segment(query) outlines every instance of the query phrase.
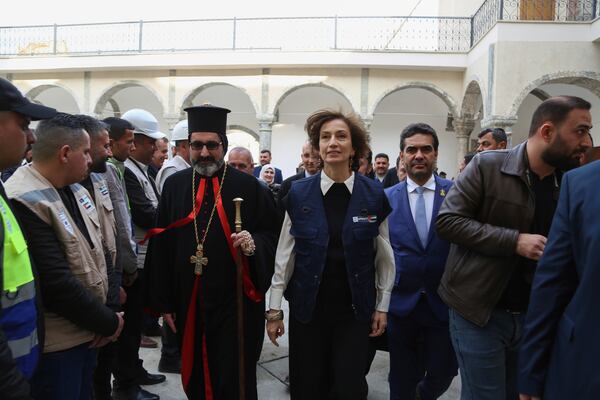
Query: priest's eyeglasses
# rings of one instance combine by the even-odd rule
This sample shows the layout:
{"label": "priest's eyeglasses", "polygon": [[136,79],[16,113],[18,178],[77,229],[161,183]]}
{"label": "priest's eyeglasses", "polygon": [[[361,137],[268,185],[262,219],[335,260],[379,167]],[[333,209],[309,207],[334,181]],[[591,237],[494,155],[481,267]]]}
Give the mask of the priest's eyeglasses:
{"label": "priest's eyeglasses", "polygon": [[200,141],[192,141],[194,142],[190,142],[190,147],[194,150],[202,150],[204,146],[205,147],[210,151],[211,150],[216,150],[222,143],[223,142],[211,141],[204,142]]}

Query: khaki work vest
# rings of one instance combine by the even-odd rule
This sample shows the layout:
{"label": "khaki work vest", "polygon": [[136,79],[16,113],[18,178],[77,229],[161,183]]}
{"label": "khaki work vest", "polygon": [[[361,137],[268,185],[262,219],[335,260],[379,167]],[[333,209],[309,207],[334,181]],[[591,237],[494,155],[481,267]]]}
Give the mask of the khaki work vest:
{"label": "khaki work vest", "polygon": [[[106,300],[108,285],[106,265],[102,244],[102,234],[96,208],[84,187],[78,184],[69,185],[77,201],[79,209],[94,247],[92,248],[66,209],[58,193],[51,183],[30,165],[19,168],[4,186],[9,197],[21,203],[29,209],[43,221],[52,227],[63,248],[64,254],[74,276],[80,281],[82,285],[94,295],[104,304]],[[94,338],[94,334],[76,325],[70,321],[54,313],[44,312],[46,330],[44,352],[46,353],[65,350],[90,341]]]}
{"label": "khaki work vest", "polygon": [[116,236],[117,233],[112,201],[111,202],[108,186],[106,181],[102,175],[97,173],[91,173],[90,175],[94,190],[95,205],[99,220],[102,233],[103,242],[110,254],[113,266],[116,266],[117,257]]}

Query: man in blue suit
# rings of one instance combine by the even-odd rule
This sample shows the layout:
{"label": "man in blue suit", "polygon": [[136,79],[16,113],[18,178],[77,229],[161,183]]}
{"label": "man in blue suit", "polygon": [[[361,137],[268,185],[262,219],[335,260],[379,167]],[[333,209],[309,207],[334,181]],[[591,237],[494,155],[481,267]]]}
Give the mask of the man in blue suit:
{"label": "man in blue suit", "polygon": [[388,340],[390,356],[390,398],[395,400],[436,399],[447,390],[457,372],[457,364],[449,333],[447,307],[438,296],[437,290],[449,250],[450,244],[438,237],[435,228],[436,215],[452,183],[433,174],[437,159],[439,142],[436,132],[431,126],[422,123],[408,125],[403,131],[400,140],[400,156],[407,171],[407,180],[384,190],[394,211],[389,215],[390,239],[395,254],[396,277],[388,314]]}
{"label": "man in blue suit", "polygon": [[566,174],[562,181],[559,202],[555,213],[546,247],[535,274],[519,358],[519,391],[523,400],[542,398],[546,400],[561,399],[597,399],[600,392],[600,375],[597,358],[600,353],[600,320],[597,315],[600,302],[600,272],[597,252],[600,247],[600,198],[597,193],[600,182],[600,162],[596,161]]}

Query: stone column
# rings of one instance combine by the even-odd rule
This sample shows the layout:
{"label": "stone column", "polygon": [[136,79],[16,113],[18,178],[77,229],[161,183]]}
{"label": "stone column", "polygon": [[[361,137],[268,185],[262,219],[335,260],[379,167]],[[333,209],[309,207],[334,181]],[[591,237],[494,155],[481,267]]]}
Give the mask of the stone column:
{"label": "stone column", "polygon": [[178,114],[174,113],[168,113],[164,115],[164,119],[168,126],[169,132],[164,132],[168,134],[169,138],[171,138],[173,129],[175,126],[180,120],[180,118]]}
{"label": "stone column", "polygon": [[273,116],[264,116],[259,119],[259,146],[260,150],[265,150],[263,149],[271,150],[272,127],[274,122]]}
{"label": "stone column", "polygon": [[453,124],[455,133],[457,140],[457,160],[460,164],[460,162],[468,152],[469,142],[471,133],[475,125],[475,121],[471,119],[458,118],[453,120]]}
{"label": "stone column", "polygon": [[371,116],[367,116],[365,117],[361,117],[361,119],[364,125],[366,130],[369,135],[371,134],[371,130],[370,129],[373,121],[373,117]]}
{"label": "stone column", "polygon": [[512,148],[512,127],[517,121],[517,116],[506,116],[492,115],[481,120],[481,125],[482,129],[489,128],[500,128],[504,129],[507,135],[507,148]]}

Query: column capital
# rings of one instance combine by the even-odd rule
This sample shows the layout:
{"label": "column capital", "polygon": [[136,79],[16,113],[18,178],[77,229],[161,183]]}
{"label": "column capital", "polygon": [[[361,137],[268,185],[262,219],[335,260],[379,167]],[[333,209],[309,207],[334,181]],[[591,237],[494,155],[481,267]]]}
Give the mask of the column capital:
{"label": "column capital", "polygon": [[360,116],[360,118],[364,125],[368,133],[369,131],[373,121],[373,117],[372,115],[368,115],[366,116]]}
{"label": "column capital", "polygon": [[259,123],[271,123],[271,124],[275,122],[275,116],[272,114],[258,114],[257,117]]}
{"label": "column capital", "polygon": [[457,118],[452,121],[456,137],[469,137],[475,125],[475,120],[471,119],[461,118]]}
{"label": "column capital", "polygon": [[172,131],[176,124],[181,120],[181,116],[177,113],[165,113],[163,117],[168,126],[170,132],[171,131]]}
{"label": "column capital", "polygon": [[481,127],[485,129],[486,128],[502,128],[506,130],[510,128],[516,124],[518,118],[519,117],[515,116],[491,115],[481,120]]}
{"label": "column capital", "polygon": [[269,114],[258,115],[259,135],[259,146],[260,150],[270,150],[271,148],[272,129],[275,121],[274,116]]}

